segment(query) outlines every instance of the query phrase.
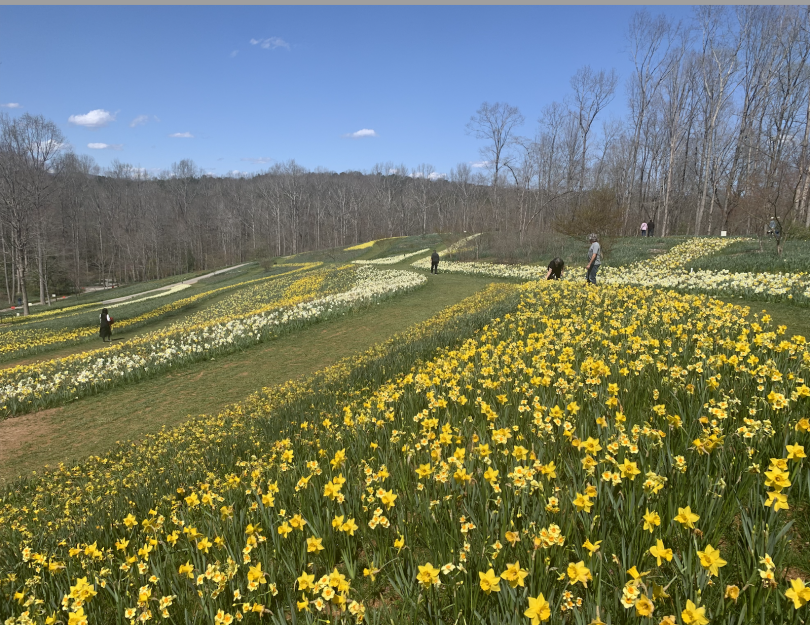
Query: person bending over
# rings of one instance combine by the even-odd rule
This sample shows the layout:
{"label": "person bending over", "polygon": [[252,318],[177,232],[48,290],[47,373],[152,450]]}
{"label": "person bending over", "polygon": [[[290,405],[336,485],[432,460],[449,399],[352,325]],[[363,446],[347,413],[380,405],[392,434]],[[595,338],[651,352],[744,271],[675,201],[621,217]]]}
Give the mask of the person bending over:
{"label": "person bending over", "polygon": [[556,257],[549,263],[548,267],[548,271],[546,276],[546,280],[557,280],[561,279],[564,268],[564,262],[561,258]]}

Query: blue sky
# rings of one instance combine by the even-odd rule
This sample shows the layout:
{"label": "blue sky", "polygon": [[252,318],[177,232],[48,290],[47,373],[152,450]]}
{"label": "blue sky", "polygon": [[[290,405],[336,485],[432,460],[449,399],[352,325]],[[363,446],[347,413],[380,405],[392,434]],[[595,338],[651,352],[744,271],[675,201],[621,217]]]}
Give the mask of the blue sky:
{"label": "blue sky", "polygon": [[[275,162],[291,159],[308,168],[369,171],[376,163],[390,161],[412,167],[428,162],[441,174],[462,162],[479,162],[479,141],[465,133],[465,125],[484,100],[518,106],[526,118],[521,134],[533,136],[543,106],[570,93],[569,79],[581,65],[617,70],[622,80],[616,99],[605,115],[625,116],[624,80],[633,68],[624,47],[624,34],[635,6],[447,6],[443,7],[219,6],[0,6],[0,110],[11,115],[40,114],[57,123],[77,153],[91,154],[103,168],[116,159],[155,173],[186,157],[214,175],[265,170]],[[648,10],[689,20],[690,6],[653,7]],[[376,136],[350,137],[361,130],[373,131]]]}

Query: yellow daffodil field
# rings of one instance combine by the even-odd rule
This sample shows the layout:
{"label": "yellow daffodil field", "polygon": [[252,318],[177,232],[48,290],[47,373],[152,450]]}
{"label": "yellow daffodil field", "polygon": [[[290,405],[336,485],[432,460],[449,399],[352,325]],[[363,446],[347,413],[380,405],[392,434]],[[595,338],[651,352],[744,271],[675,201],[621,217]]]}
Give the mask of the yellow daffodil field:
{"label": "yellow daffodil field", "polygon": [[[0,502],[0,611],[7,623],[299,623],[721,623],[804,623],[810,615],[806,574],[786,565],[790,554],[805,544],[794,522],[807,511],[810,477],[805,450],[810,434],[810,352],[805,339],[744,308],[702,296],[623,284],[586,289],[579,283],[539,281],[490,287],[422,326],[301,382],[270,388],[215,416],[203,416],[71,467],[61,466],[5,489]],[[310,276],[312,288],[343,277]]]}

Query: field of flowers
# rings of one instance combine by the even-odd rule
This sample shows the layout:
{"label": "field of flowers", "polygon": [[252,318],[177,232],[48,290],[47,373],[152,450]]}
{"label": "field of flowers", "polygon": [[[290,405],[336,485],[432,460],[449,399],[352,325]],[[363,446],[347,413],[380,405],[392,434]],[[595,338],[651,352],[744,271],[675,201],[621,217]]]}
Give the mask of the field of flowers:
{"label": "field of flowers", "polygon": [[795,520],[807,515],[810,475],[805,452],[810,429],[810,351],[803,336],[789,336],[766,316],[746,320],[749,310],[700,296],[623,286],[588,290],[566,281],[496,287],[448,311],[428,327],[335,368],[309,382],[270,389],[217,416],[201,418],[73,468],[64,467],[10,487],[0,498],[0,613],[7,623],[134,623],[162,619],[175,623],[295,622],[520,623],[801,623],[809,617],[807,574],[787,564],[809,537],[796,534]]}
{"label": "field of flowers", "polygon": [[689,267],[691,263],[703,258],[711,258],[713,253],[731,244],[735,239],[721,238],[689,239],[675,247],[666,254],[651,260],[633,264],[623,268],[603,267],[602,281],[606,284],[648,286],[694,293],[703,293],[756,300],[777,301],[789,301],[807,305],[810,301],[810,274],[805,272],[787,273],[761,273],[702,270],[695,270]]}
{"label": "field of flowers", "polygon": [[[7,361],[30,355],[98,339],[98,316],[101,305],[96,302],[52,310],[39,311],[27,317],[19,317],[14,325],[0,329],[0,361]],[[115,331],[136,329],[161,318],[201,305],[230,291],[237,291],[263,284],[272,283],[281,275],[291,275],[318,267],[321,263],[306,263],[278,267],[276,274],[251,280],[241,281],[223,286],[204,290],[186,297],[180,296],[192,286],[183,283],[163,292],[141,296],[109,307],[115,318]]]}
{"label": "field of flowers", "polygon": [[412,252],[395,255],[376,259],[366,260],[355,260],[351,263],[358,264],[383,265],[400,263],[411,257],[429,252],[430,250],[426,248]]}
{"label": "field of flowers", "polygon": [[[345,312],[355,307],[369,305],[392,295],[415,288],[426,282],[425,277],[411,272],[348,267],[304,273],[300,279],[286,275],[271,279],[263,279],[208,308],[162,330],[146,333],[136,338],[71,356],[0,370],[0,417],[23,413],[72,400],[117,385],[156,375],[171,368],[229,353],[266,340],[282,332]],[[182,299],[172,305],[184,305]]]}
{"label": "field of flowers", "polygon": [[[703,258],[707,258],[736,240],[728,238],[693,238],[674,247],[666,253],[650,260],[639,261],[624,267],[612,267],[608,261],[602,267],[597,278],[598,282],[617,286],[626,285],[671,289],[688,293],[700,293],[767,301],[789,301],[806,305],[810,303],[810,274],[805,272],[787,273],[760,273],[702,270],[694,271],[689,264]],[[441,261],[440,268],[442,272],[489,276],[527,281],[545,278],[547,270],[544,265],[508,265],[484,262]],[[585,282],[584,253],[582,262],[567,267],[564,279]],[[429,269],[429,260],[421,259],[411,264],[418,269]]]}
{"label": "field of flowers", "polygon": [[198,326],[226,321],[238,317],[263,313],[278,308],[281,302],[286,306],[292,306],[311,299],[316,296],[325,296],[348,290],[353,286],[357,276],[355,270],[349,266],[332,269],[323,269],[321,263],[306,263],[298,265],[280,266],[282,273],[266,278],[257,279],[235,285],[234,292],[200,311],[186,316],[181,320],[172,325],[172,329],[191,328]]}

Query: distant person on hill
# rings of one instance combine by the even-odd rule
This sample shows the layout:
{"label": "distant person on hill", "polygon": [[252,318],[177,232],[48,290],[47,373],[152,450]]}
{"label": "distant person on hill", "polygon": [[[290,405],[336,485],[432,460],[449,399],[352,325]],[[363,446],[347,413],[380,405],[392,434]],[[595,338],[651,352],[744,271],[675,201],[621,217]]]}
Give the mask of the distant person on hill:
{"label": "distant person on hill", "polygon": [[548,271],[546,276],[546,280],[557,280],[561,279],[564,268],[564,262],[561,258],[556,257],[549,263],[548,267]]}
{"label": "distant person on hill", "polygon": [[653,221],[651,220],[648,224],[648,237],[653,237],[654,235],[654,231],[655,225]]}
{"label": "distant person on hill", "polygon": [[648,225],[646,222],[643,222],[640,227],[642,237],[647,237]]}
{"label": "distant person on hill", "polygon": [[587,274],[586,273],[587,282],[596,285],[596,275],[599,268],[601,266],[602,258],[601,246],[598,242],[598,235],[594,233],[589,235],[589,240],[591,244],[588,251],[588,262],[586,266]]}
{"label": "distant person on hill", "polygon": [[114,321],[112,317],[108,313],[108,308],[103,308],[100,315],[100,329],[99,333],[101,338],[103,342],[111,341],[111,336],[112,330],[111,326]]}
{"label": "distant person on hill", "polygon": [[438,266],[440,258],[436,250],[433,250],[431,257],[431,273],[438,274]]}

